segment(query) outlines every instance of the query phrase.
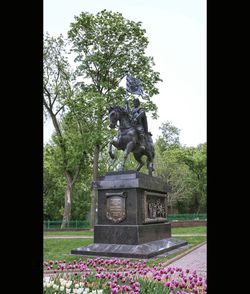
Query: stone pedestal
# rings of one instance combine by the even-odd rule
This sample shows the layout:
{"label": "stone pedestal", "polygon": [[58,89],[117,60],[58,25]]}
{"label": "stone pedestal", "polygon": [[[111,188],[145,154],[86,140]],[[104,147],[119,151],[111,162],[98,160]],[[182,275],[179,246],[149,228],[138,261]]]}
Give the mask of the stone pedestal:
{"label": "stone pedestal", "polygon": [[114,172],[108,173],[97,182],[98,198],[98,208],[97,223],[94,227],[94,244],[85,247],[81,247],[71,251],[72,254],[109,256],[148,258],[187,244],[187,242],[171,238],[171,224],[166,221],[167,215],[167,207],[166,203],[167,199],[168,186],[161,179],[137,172],[132,171],[126,172]]}

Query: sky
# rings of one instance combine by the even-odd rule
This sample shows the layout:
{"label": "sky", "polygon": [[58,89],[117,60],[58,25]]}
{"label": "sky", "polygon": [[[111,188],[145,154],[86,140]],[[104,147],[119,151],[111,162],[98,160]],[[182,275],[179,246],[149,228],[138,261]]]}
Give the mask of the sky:
{"label": "sky", "polygon": [[[155,121],[148,115],[148,125],[154,141],[161,135],[160,127],[163,122],[171,121],[173,125],[180,129],[180,144],[187,146],[196,146],[207,141],[207,93],[206,88],[207,79],[206,74],[207,70],[206,41],[207,36],[206,17],[206,0],[44,0],[44,19],[43,23],[44,33],[48,32],[52,36],[63,34],[66,38],[70,23],[74,22],[74,16],[78,16],[82,11],[95,14],[104,9],[121,13],[126,19],[142,22],[142,28],[146,30],[146,36],[150,42],[145,53],[154,58],[155,66],[152,68],[160,73],[160,78],[164,81],[156,84],[160,93],[152,97],[152,101],[158,106],[158,117]],[[51,121],[47,120],[44,124],[44,143],[48,142],[51,135],[54,130]]]}

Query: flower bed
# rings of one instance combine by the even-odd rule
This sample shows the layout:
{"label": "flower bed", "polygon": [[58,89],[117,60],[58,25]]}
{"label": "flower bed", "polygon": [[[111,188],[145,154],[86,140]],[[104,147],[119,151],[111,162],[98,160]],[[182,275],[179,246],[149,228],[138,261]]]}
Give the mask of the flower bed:
{"label": "flower bed", "polygon": [[151,267],[147,266],[145,261],[132,261],[128,259],[116,259],[90,258],[85,261],[80,260],[66,263],[65,261],[54,261],[44,262],[44,293],[49,294],[62,293],[91,294],[104,294],[108,293],[115,294],[122,293],[133,294],[138,293],[142,294],[146,293],[155,294],[153,293],[162,294],[183,294],[188,293],[207,294],[207,284],[203,277],[197,275],[196,271],[184,270],[177,267],[165,267],[160,263]]}

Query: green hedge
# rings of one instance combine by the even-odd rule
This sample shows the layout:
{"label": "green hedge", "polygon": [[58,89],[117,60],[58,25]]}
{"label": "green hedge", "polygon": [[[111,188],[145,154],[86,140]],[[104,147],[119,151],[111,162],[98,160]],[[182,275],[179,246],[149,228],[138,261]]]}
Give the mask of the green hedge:
{"label": "green hedge", "polygon": [[202,213],[200,214],[169,214],[167,218],[169,220],[167,221],[184,220],[207,220],[207,215],[206,213]]}

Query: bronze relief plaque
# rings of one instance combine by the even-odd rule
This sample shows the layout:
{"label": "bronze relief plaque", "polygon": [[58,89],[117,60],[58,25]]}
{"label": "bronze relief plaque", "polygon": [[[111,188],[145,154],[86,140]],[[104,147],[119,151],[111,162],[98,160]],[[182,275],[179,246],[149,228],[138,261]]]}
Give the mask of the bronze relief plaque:
{"label": "bronze relief plaque", "polygon": [[151,223],[164,222],[166,221],[167,213],[167,204],[166,206],[167,195],[165,194],[156,193],[145,191],[144,194],[144,214],[145,216],[144,223]]}
{"label": "bronze relief plaque", "polygon": [[123,221],[126,217],[126,199],[127,197],[124,191],[119,193],[105,193],[107,201],[107,206],[106,217],[114,223],[119,223]]}

